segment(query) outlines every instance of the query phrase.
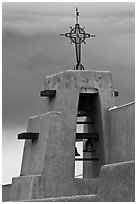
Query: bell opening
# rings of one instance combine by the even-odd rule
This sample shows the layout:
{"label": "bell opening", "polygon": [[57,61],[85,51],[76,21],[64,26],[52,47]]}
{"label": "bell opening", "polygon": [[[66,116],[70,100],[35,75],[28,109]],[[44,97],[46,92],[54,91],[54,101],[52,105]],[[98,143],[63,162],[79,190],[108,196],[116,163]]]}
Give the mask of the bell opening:
{"label": "bell opening", "polygon": [[84,87],[81,93],[80,92],[79,99],[77,113],[77,127],[76,132],[75,153],[75,178],[95,178],[98,176],[99,172],[99,165],[100,159],[98,156],[99,149],[98,146],[99,137],[97,125],[99,124],[100,118],[98,107],[99,107],[98,101],[99,99],[97,90],[89,90],[89,93]]}

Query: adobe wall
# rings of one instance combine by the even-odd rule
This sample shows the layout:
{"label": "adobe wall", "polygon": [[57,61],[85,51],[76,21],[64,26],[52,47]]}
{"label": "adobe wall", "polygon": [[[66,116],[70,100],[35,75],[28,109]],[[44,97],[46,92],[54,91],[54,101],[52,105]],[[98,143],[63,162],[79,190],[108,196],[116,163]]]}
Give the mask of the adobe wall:
{"label": "adobe wall", "polygon": [[109,163],[113,163],[127,161],[134,160],[135,158],[135,102],[133,102],[122,106],[115,109],[110,110],[111,128],[110,147],[109,153],[110,151]]}
{"label": "adobe wall", "polygon": [[8,185],[2,185],[2,202],[7,201],[11,200],[10,199],[10,196],[11,184],[6,184]]}
{"label": "adobe wall", "polygon": [[112,164],[105,165],[101,167],[100,174],[98,188],[96,201],[99,202],[134,202],[135,200],[135,161],[130,161],[126,162],[123,162]]}
{"label": "adobe wall", "polygon": [[98,186],[97,194],[87,195],[81,195],[61,197],[47,198],[42,199],[28,200],[30,202],[134,202],[135,200],[135,162],[133,161],[129,161],[127,162],[123,162],[112,164],[104,165],[100,170],[100,174]]}

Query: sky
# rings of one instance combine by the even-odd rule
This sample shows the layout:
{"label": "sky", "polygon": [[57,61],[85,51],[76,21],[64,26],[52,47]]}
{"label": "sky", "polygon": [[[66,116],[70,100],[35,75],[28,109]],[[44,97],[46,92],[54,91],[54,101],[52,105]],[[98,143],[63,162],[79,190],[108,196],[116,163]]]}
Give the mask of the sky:
{"label": "sky", "polygon": [[70,40],[59,35],[61,33],[65,33],[70,31],[70,26],[74,28],[75,22],[75,9],[77,5],[80,12],[80,23],[81,27],[85,27],[86,33],[96,34],[96,38],[92,38],[86,39],[86,45],[82,44],[82,63],[86,70],[93,70],[112,71],[114,89],[119,91],[119,97],[117,98],[116,105],[122,105],[131,102],[135,100],[135,38],[135,3],[97,3],[89,2],[53,3],[26,3],[28,2],[19,3],[3,2],[2,5],[2,122],[3,138],[2,142],[3,150],[2,162],[3,166],[3,184],[11,183],[11,178],[19,175],[24,142],[17,140],[17,134],[26,131],[28,118],[40,114],[40,100],[39,93],[42,89],[44,77],[56,73],[67,70],[72,70],[76,63],[74,45],[70,44]]}

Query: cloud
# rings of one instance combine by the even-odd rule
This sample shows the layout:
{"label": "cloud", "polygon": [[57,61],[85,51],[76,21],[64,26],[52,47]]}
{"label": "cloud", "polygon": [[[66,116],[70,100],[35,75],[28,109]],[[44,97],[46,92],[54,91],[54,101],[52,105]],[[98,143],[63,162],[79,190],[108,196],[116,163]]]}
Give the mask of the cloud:
{"label": "cloud", "polygon": [[[74,13],[75,3],[3,3],[3,35],[8,32],[16,33],[20,35],[35,35],[39,34],[43,35],[47,33],[52,33],[59,32],[64,29],[69,25],[74,24]],[[104,26],[109,26],[111,31],[111,28],[116,28],[116,32],[120,30],[119,28],[124,31],[129,31],[130,30],[134,32],[134,15],[135,17],[134,3],[78,3],[80,14],[81,22],[87,22],[91,28],[91,24],[96,27]]]}
{"label": "cloud", "polygon": [[3,32],[9,31],[20,34],[21,35],[32,35],[41,33],[42,34],[49,33],[53,33],[58,30],[59,31],[60,29],[58,25],[60,25],[61,28],[63,23],[64,24],[61,19],[59,21],[59,17],[51,16],[50,17],[44,16],[38,15],[40,16],[35,16],[33,19],[31,15],[25,16],[18,14],[7,14],[7,16],[5,17],[3,17]]}
{"label": "cloud", "polygon": [[19,3],[15,4],[4,4],[3,9],[3,23],[2,25],[3,29],[3,33],[8,32],[13,32],[17,33],[21,35],[31,35],[40,33],[42,34],[49,33],[53,33],[58,30],[59,31],[61,27],[66,23],[64,22],[70,22],[72,18],[72,16],[68,15],[69,14],[54,12],[55,11],[48,9],[52,12],[47,11],[47,9],[44,5],[45,10],[44,12],[42,5],[44,4],[37,4],[36,8],[36,4],[32,3],[30,8],[30,4],[21,4],[24,5],[22,8],[20,3],[18,4]]}
{"label": "cloud", "polygon": [[55,66],[57,67],[62,66],[67,63],[69,63],[69,60],[66,55],[65,59],[64,57],[63,59],[61,58],[57,55],[51,55],[46,52],[46,54],[40,53],[36,55],[34,55],[30,57],[29,58],[19,62],[18,67],[24,69],[33,70],[31,71],[42,68],[43,67],[45,67],[45,65],[49,67],[50,66]]}

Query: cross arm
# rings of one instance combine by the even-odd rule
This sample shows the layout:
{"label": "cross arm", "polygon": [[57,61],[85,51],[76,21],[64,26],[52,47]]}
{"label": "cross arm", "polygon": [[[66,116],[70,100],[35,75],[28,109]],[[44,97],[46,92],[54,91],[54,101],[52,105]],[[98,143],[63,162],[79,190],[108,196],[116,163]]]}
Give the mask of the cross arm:
{"label": "cross arm", "polygon": [[96,37],[95,34],[91,34],[85,33],[84,36],[85,34],[85,38],[94,37]]}
{"label": "cross arm", "polygon": [[70,37],[70,33],[65,33],[67,34],[59,34],[62,36],[71,38]]}

